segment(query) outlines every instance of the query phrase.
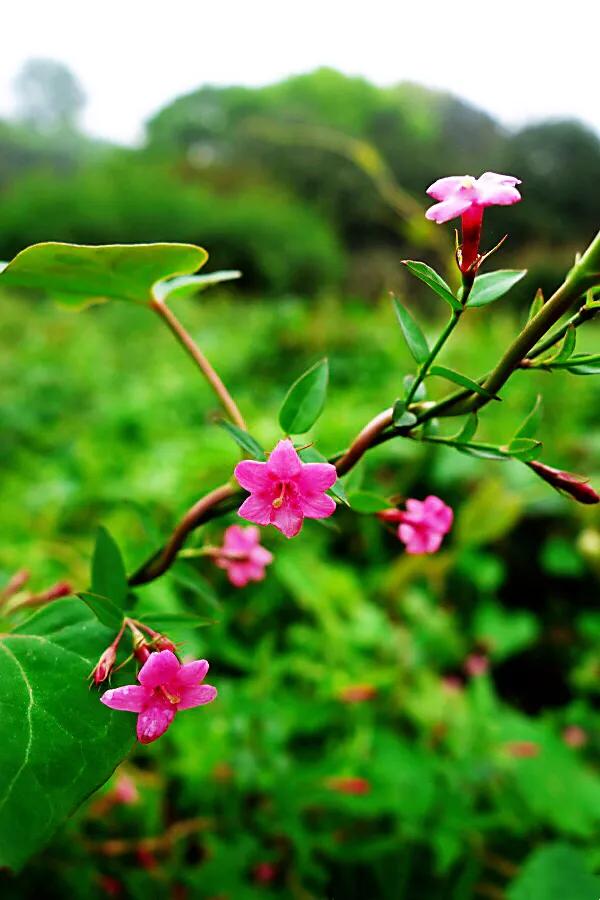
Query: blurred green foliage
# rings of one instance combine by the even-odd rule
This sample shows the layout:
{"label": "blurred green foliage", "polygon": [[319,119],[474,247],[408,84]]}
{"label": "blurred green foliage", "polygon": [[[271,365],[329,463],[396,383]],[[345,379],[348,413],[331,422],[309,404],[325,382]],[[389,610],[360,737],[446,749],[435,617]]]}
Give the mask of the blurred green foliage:
{"label": "blurred green foliage", "polygon": [[[219,622],[209,629],[173,631],[185,654],[209,658],[220,699],[208,708],[183,714],[162,741],[135,753],[127,768],[140,796],[132,806],[114,803],[114,780],[80,812],[47,850],[16,879],[0,875],[2,900],[33,896],[251,900],[266,898],[370,900],[457,900],[505,896],[511,900],[593,900],[599,893],[600,778],[598,774],[600,655],[600,524],[597,511],[561,498],[520,463],[476,460],[447,449],[398,440],[375,449],[347,488],[398,497],[438,494],[457,511],[455,527],[436,557],[406,557],[394,535],[373,518],[339,508],[330,529],[308,521],[301,537],[289,543],[271,529],[263,534],[276,559],[264,583],[236,591],[208,560],[179,563],[168,576],[140,590],[141,605],[156,612],[193,611]],[[200,243],[211,252],[207,269],[242,268],[244,278],[230,291],[215,290],[179,305],[182,318],[234,394],[255,435],[266,448],[278,440],[277,411],[292,381],[327,353],[331,370],[328,405],[313,435],[325,455],[341,450],[370,417],[395,400],[412,365],[382,288],[395,288],[431,338],[446,312],[400,271],[402,256],[447,261],[451,241],[416,218],[427,184],[440,175],[495,168],[522,176],[527,203],[488,213],[486,240],[512,232],[500,264],[534,270],[505,302],[466,314],[442,361],[475,377],[497,358],[520,326],[537,283],[549,289],[596,228],[594,201],[600,165],[600,142],[577,123],[540,124],[511,134],[460,100],[410,84],[387,89],[323,70],[261,89],[205,88],[173,103],[150,122],[144,147],[126,150],[91,143],[73,131],[45,134],[4,122],[0,128],[0,249],[7,258],[31,242],[50,239],[89,242],[180,240]],[[29,295],[0,295],[0,423],[0,585],[18,568],[30,567],[34,590],[62,577],[85,586],[97,524],[110,528],[132,571],[168,534],[179,514],[234,467],[239,449],[216,424],[214,398],[175,343],[146,309],[111,303],[75,315]],[[599,478],[598,381],[530,370],[515,375],[501,402],[482,413],[480,439],[506,443],[541,393],[544,461]],[[400,219],[377,191],[357,158],[366,146],[378,151],[398,183]],[[368,143],[335,153],[318,129]],[[598,327],[582,328],[577,348],[594,350]],[[233,514],[196,537],[216,543]],[[570,746],[563,735],[570,725],[584,730],[584,746]],[[489,656],[488,672],[469,676],[468,659]]]}

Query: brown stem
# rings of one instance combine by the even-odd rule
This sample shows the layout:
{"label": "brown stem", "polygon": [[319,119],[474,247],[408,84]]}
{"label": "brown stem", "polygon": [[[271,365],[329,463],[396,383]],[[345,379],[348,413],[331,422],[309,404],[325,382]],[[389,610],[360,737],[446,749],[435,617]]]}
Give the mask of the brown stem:
{"label": "brown stem", "polygon": [[147,583],[159,577],[171,566],[189,534],[200,525],[232,509],[231,501],[233,497],[237,498],[242,492],[237,486],[227,483],[215,489],[201,498],[187,511],[174,530],[165,546],[160,550],[148,561],[141,566],[129,579],[129,585],[134,586]]}
{"label": "brown stem", "polygon": [[163,302],[153,298],[151,304],[152,308],[157,312],[166,323],[179,342],[185,349],[198,366],[233,423],[243,430],[247,430],[245,422],[235,402],[219,376],[191,337],[169,307]]}
{"label": "brown stem", "polygon": [[373,444],[375,440],[385,428],[391,425],[393,421],[393,408],[389,408],[380,413],[371,420],[361,431],[357,436],[348,449],[335,463],[336,468],[339,476],[346,474],[362,457]]}

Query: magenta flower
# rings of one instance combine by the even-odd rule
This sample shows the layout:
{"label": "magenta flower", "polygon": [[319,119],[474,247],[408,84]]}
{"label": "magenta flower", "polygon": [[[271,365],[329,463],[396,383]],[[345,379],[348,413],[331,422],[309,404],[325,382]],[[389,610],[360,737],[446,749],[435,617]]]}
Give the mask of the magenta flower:
{"label": "magenta flower", "polygon": [[244,527],[233,525],[226,529],[222,548],[216,551],[215,564],[219,567],[226,570],[230,582],[237,587],[243,587],[251,581],[261,581],[265,576],[265,567],[273,561],[273,555],[266,549],[260,545],[260,533],[258,528],[254,526]]}
{"label": "magenta flower", "polygon": [[139,685],[129,685],[106,691],[100,699],[106,705],[112,709],[138,713],[137,736],[141,743],[146,744],[158,739],[168,729],[177,712],[209,703],[215,699],[217,692],[213,685],[201,684],[210,666],[206,660],[197,660],[183,665],[171,650],[152,652],[138,673]]}
{"label": "magenta flower", "polygon": [[302,463],[290,439],[278,441],[267,462],[244,460],[236,466],[234,474],[240,485],[251,493],[238,510],[240,517],[260,525],[274,525],[289,539],[301,531],[304,518],[325,518],[333,514],[336,508],[334,500],[324,493],[335,483],[337,476],[336,468],[328,463]]}
{"label": "magenta flower", "polygon": [[395,509],[387,509],[378,513],[378,517],[383,521],[395,523],[399,523],[398,532],[399,539],[405,544],[407,553],[415,555],[433,553],[438,550],[444,537],[450,530],[453,520],[453,510],[438,497],[430,495],[423,501],[412,499],[406,500],[406,511]]}
{"label": "magenta flower", "polygon": [[479,253],[479,246],[484,208],[493,205],[511,205],[520,201],[522,197],[516,187],[521,181],[514,177],[490,172],[486,172],[477,179],[471,176],[451,176],[438,179],[427,190],[427,194],[439,201],[427,210],[425,217],[441,225],[461,215],[463,237],[459,262],[462,273],[467,272],[477,261]]}

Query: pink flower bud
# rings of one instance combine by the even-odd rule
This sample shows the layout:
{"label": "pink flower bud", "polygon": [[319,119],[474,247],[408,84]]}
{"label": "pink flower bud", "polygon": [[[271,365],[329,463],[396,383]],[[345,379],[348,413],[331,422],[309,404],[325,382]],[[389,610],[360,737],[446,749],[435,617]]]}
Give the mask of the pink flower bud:
{"label": "pink flower bud", "polygon": [[538,461],[532,461],[527,464],[538,476],[558,490],[569,495],[582,504],[595,504],[600,502],[600,497],[585,479],[565,471],[556,469]]}
{"label": "pink flower bud", "polygon": [[332,777],[327,780],[327,786],[332,790],[338,793],[355,796],[368,794],[371,789],[371,785],[368,780],[360,777],[342,777]]}
{"label": "pink flower bud", "polygon": [[588,741],[588,736],[584,729],[577,725],[569,725],[563,730],[562,735],[564,742],[569,746],[576,749],[580,748],[586,745]]}
{"label": "pink flower bud", "polygon": [[30,570],[22,569],[12,575],[12,576],[4,588],[0,592],[0,599],[7,600],[13,596],[21,590],[27,582],[31,576]]}
{"label": "pink flower bud", "polygon": [[260,862],[253,867],[253,878],[256,883],[266,885],[272,883],[275,879],[277,875],[277,868],[274,864],[267,862]]}
{"label": "pink flower bud", "polygon": [[60,581],[53,585],[45,591],[45,596],[48,601],[71,595],[73,591],[72,585],[66,581]]}
{"label": "pink flower bud", "polygon": [[157,650],[169,650],[176,655],[177,650],[176,646],[172,640],[167,637],[163,635],[159,635],[159,637],[155,639],[154,645]]}
{"label": "pink flower bud", "polygon": [[464,663],[464,671],[471,677],[478,677],[486,674],[489,668],[489,660],[484,654],[474,653],[467,657]]}
{"label": "pink flower bud", "polygon": [[534,758],[538,756],[540,752],[540,745],[532,741],[516,741],[512,742],[509,742],[504,746],[508,754],[516,758]]}
{"label": "pink flower bud", "polygon": [[366,683],[364,684],[357,684],[348,686],[339,692],[339,699],[346,703],[358,703],[372,700],[377,694],[377,688],[371,684]]}
{"label": "pink flower bud", "polygon": [[133,805],[137,803],[139,799],[139,793],[133,779],[128,774],[120,774],[113,791],[113,798],[115,803],[123,805]]}
{"label": "pink flower bud", "polygon": [[92,673],[92,677],[95,684],[98,685],[104,682],[109,677],[116,662],[116,648],[114,644],[111,644],[102,654]]}

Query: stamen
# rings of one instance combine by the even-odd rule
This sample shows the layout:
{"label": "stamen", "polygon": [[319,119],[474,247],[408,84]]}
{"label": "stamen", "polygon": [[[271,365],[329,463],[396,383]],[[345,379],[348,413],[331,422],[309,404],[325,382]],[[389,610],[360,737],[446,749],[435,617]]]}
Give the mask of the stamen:
{"label": "stamen", "polygon": [[286,487],[285,483],[282,483],[280,493],[276,499],[272,501],[272,508],[279,509],[283,504],[285,493]]}
{"label": "stamen", "polygon": [[179,703],[181,699],[181,697],[173,694],[168,691],[164,686],[161,686],[160,689],[161,692],[166,698],[169,702],[175,705]]}

